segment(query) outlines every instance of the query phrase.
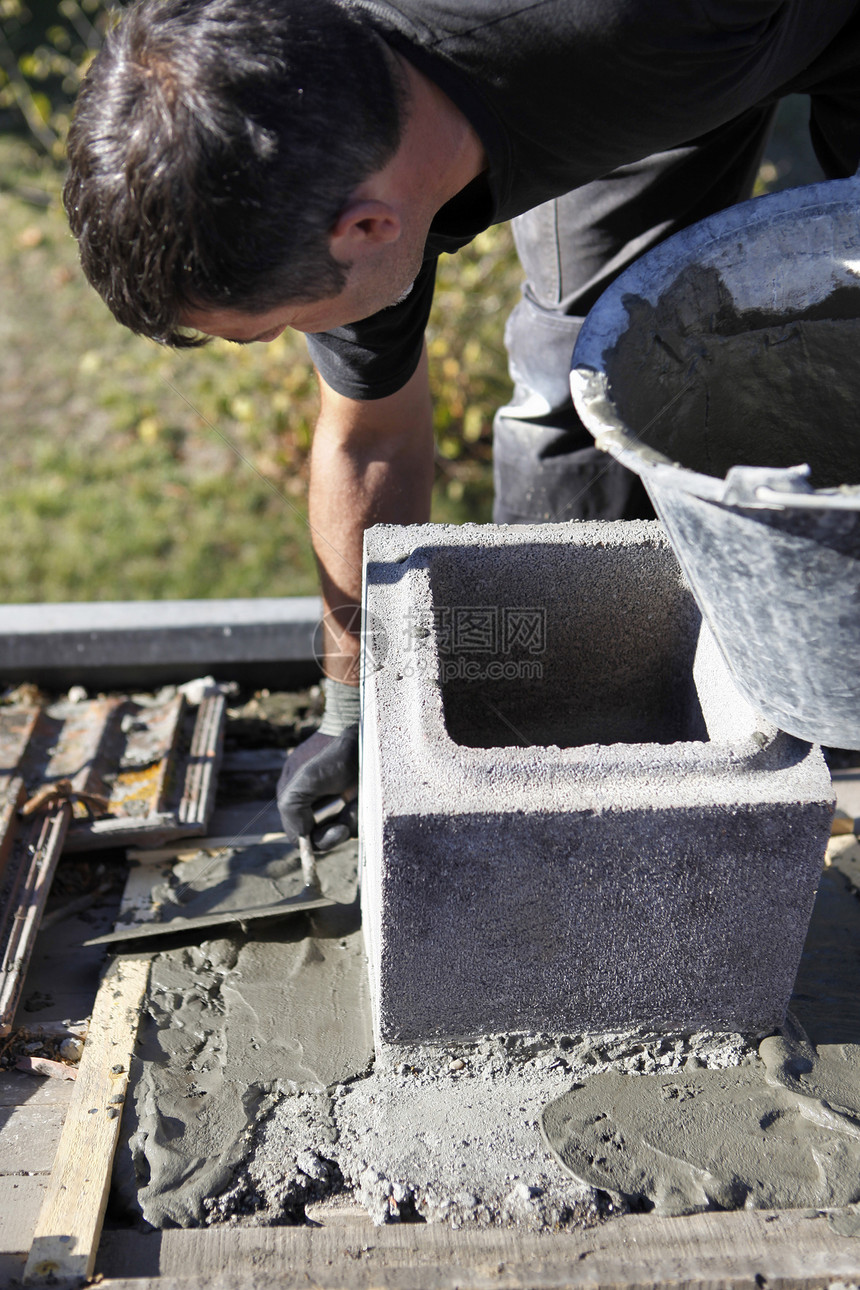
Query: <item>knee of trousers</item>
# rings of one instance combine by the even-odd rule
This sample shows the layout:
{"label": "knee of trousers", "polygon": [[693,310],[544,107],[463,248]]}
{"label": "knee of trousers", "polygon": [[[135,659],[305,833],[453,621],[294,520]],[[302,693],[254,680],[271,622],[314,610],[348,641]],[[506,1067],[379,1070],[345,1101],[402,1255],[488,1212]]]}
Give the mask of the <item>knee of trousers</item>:
{"label": "knee of trousers", "polygon": [[653,511],[638,477],[591,443],[590,447],[569,446],[578,439],[552,427],[540,427],[497,415],[494,425],[494,448],[493,452],[494,496],[493,522],[510,524],[560,522],[572,520],[608,520],[653,517]]}
{"label": "knee of trousers", "polygon": [[514,387],[511,401],[497,412],[494,422],[494,522],[517,523],[627,518],[653,514],[637,478],[594,445],[592,437],[575,412],[569,391],[569,374],[573,350],[583,319],[553,314],[523,298],[512,313],[505,332]]}
{"label": "knee of trousers", "polygon": [[569,417],[572,412],[569,378],[573,350],[583,322],[582,317],[571,317],[542,308],[525,296],[515,307],[508,319],[505,331],[505,343],[509,358],[509,370],[515,389],[509,406],[520,419],[552,419],[558,415]]}

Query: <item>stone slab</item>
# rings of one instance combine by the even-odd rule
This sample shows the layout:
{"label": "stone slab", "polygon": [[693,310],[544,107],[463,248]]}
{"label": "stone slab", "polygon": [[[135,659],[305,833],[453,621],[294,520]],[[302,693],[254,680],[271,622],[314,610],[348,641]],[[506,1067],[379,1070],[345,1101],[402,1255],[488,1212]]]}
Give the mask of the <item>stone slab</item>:
{"label": "stone slab", "polygon": [[660,524],[638,522],[530,526],[376,527],[365,536],[366,643],[362,749],[362,901],[377,1041],[409,1043],[508,1032],[576,1033],[642,1026],[670,1032],[700,1027],[761,1031],[782,1022],[797,969],[829,833],[834,797],[820,750],[777,731],[742,700],[706,630]]}
{"label": "stone slab", "polygon": [[46,1078],[16,1070],[3,1070],[0,1074],[0,1108],[58,1106],[66,1107],[71,1097],[73,1081]]}
{"label": "stone slab", "polygon": [[26,1254],[30,1247],[43,1198],[47,1187],[48,1174],[32,1176],[0,1176],[0,1255],[15,1254]]}
{"label": "stone slab", "polygon": [[65,1118],[66,1108],[61,1105],[9,1108],[0,1109],[0,1174],[27,1173],[50,1173]]}
{"label": "stone slab", "polygon": [[9,682],[28,680],[50,685],[91,684],[101,689],[128,684],[146,685],[164,681],[177,682],[208,673],[243,680],[246,674],[271,677],[272,682],[314,679],[320,671],[314,659],[313,636],[321,615],[321,602],[312,596],[277,598],[38,604],[0,607],[0,679]]}

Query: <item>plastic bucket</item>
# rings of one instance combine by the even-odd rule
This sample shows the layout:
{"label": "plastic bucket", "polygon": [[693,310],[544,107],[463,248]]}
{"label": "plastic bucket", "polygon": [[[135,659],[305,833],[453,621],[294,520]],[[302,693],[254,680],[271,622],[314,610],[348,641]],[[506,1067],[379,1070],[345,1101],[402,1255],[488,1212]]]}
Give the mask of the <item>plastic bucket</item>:
{"label": "plastic bucket", "polygon": [[574,352],[571,385],[575,406],[599,446],[640,475],[740,691],[761,713],[790,735],[840,748],[860,748],[860,183],[854,178],[792,190],[738,205],[683,231],[641,258],[606,291],[586,318]]}

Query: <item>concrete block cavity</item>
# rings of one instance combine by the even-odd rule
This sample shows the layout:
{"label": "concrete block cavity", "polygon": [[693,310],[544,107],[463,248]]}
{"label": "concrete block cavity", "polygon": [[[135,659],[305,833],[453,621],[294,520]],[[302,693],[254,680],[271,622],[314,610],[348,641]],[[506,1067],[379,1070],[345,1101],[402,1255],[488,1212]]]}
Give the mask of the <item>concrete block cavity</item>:
{"label": "concrete block cavity", "polygon": [[821,750],[779,732],[742,700],[699,614],[660,524],[635,522],[502,527],[380,526],[367,533],[365,549],[366,636],[361,776],[362,902],[377,1042],[409,1043],[517,1032],[569,1033],[648,1027],[658,1030],[760,1030],[782,1022],[795,977],[822,863],[834,801]]}

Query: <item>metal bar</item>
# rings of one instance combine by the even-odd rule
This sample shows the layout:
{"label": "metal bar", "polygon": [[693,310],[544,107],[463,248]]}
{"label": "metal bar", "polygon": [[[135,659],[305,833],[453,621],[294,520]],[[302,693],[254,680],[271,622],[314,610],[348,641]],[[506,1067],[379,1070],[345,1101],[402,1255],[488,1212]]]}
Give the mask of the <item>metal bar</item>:
{"label": "metal bar", "polygon": [[205,930],[214,927],[232,925],[239,927],[263,920],[275,921],[294,914],[332,906],[337,902],[322,895],[307,897],[295,897],[270,905],[253,907],[231,911],[218,911],[189,918],[177,917],[160,923],[156,922],[143,923],[135,926],[118,928],[111,932],[83,942],[84,946],[92,946],[142,940]]}
{"label": "metal bar", "polygon": [[223,730],[226,717],[226,699],[221,693],[203,699],[199,707],[186,770],[184,790],[178,811],[178,819],[182,824],[205,828],[214,806],[217,774],[223,742]]}
{"label": "metal bar", "polygon": [[7,899],[2,916],[4,954],[0,976],[0,1037],[8,1034],[11,1029],[42,915],[71,817],[71,804],[63,803],[52,813],[34,821],[29,829],[20,833],[10,867],[17,862],[19,871],[14,875],[12,886],[14,893]]}

